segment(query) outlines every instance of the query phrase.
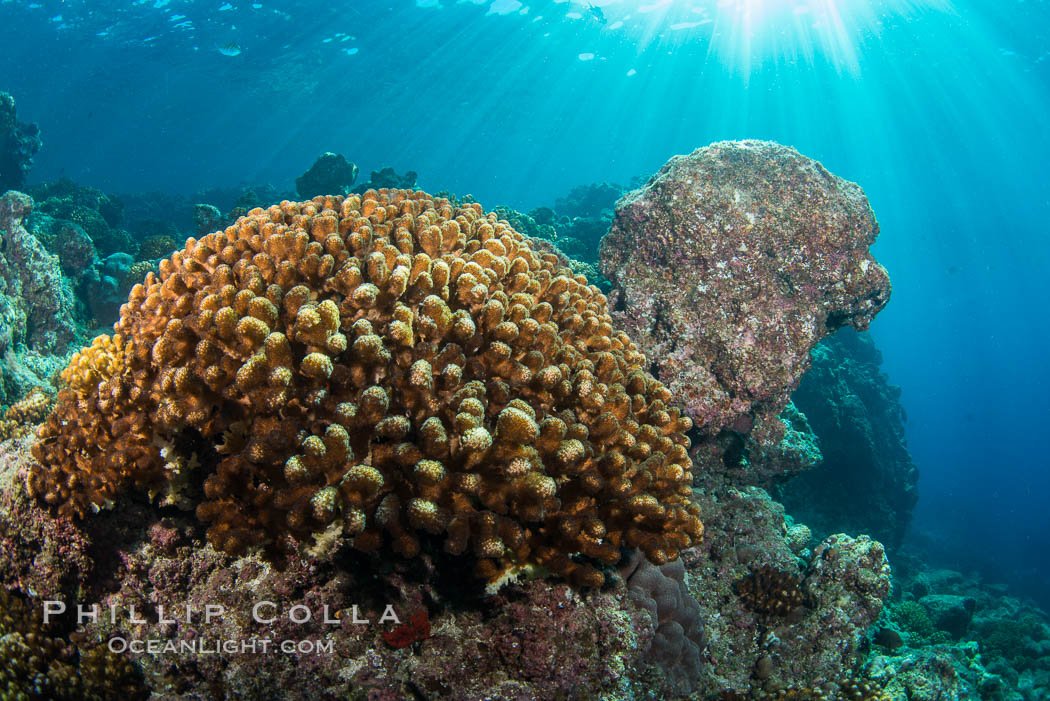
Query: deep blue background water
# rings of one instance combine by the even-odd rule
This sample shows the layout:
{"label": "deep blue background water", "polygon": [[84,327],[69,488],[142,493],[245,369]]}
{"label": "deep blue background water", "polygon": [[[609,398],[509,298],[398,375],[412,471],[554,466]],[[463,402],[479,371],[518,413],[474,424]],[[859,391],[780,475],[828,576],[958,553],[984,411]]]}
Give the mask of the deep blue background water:
{"label": "deep blue background water", "polygon": [[[188,193],[203,187],[269,182],[287,189],[323,150],[340,151],[366,171],[386,165],[418,171],[424,188],[474,194],[486,206],[504,203],[522,209],[549,203],[576,184],[652,173],[669,157],[721,139],[764,138],[790,144],[865,188],[884,230],[874,250],[894,278],[894,299],[872,328],[892,381],[902,386],[911,449],[922,474],[915,528],[931,537],[938,558],[961,569],[979,567],[1050,603],[1050,504],[1048,322],[1050,303],[1050,136],[1044,126],[1050,107],[1050,8],[1045,0],[838,0],[749,0],[647,2],[602,0],[603,25],[581,4],[544,1],[514,8],[514,1],[266,2],[74,2],[0,2],[0,88],[16,95],[21,119],[40,123],[45,143],[30,178],[37,181],[64,175],[111,192],[157,190]],[[837,7],[841,16],[820,23],[820,5]],[[242,53],[226,57],[217,48],[237,42]]]}

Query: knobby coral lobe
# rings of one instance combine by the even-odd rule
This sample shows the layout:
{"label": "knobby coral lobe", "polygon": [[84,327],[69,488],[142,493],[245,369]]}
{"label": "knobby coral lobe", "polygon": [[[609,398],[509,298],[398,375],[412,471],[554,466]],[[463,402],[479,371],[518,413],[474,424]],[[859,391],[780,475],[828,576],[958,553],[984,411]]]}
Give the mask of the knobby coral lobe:
{"label": "knobby coral lobe", "polygon": [[197,511],[214,546],[232,554],[258,545],[276,549],[338,527],[354,548],[373,552],[386,543],[408,558],[421,552],[421,533],[443,535],[446,552],[475,555],[478,575],[493,581],[514,567],[537,565],[582,585],[598,585],[604,578],[594,565],[618,561],[621,547],[637,547],[659,565],[699,540],[703,530],[690,496],[689,420],[669,404],[670,392],[643,370],[645,359],[625,334],[612,329],[605,296],[558,264],[556,257],[534,252],[520,234],[475,203],[456,207],[417,191],[381,190],[252,210],[229,228],[189,242],[133,288],[113,332],[76,356],[65,373],[67,383],[33,450],[40,465],[29,474],[30,490],[61,513],[80,516],[110,505],[121,493],[136,487],[167,503],[180,503],[189,455],[173,463],[170,446],[189,432],[215,442],[220,457],[205,478]]}

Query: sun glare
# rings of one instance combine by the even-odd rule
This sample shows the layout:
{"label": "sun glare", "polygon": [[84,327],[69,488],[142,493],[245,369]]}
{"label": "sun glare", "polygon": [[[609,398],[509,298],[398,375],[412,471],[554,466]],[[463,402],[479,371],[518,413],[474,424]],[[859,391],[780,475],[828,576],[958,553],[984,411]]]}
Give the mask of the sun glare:
{"label": "sun glare", "polygon": [[827,62],[840,72],[857,75],[861,72],[860,50],[865,43],[878,38],[887,22],[906,21],[925,11],[951,11],[951,0],[598,0],[589,6],[602,7],[611,17],[622,15],[628,18],[624,25],[643,25],[648,40],[678,44],[706,41],[711,55],[730,69],[747,76],[766,63]]}

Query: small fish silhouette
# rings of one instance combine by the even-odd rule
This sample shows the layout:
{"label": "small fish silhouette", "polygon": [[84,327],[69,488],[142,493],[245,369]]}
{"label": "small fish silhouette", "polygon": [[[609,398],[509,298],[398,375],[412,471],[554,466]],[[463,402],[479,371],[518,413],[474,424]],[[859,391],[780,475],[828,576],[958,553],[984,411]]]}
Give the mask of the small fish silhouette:
{"label": "small fish silhouette", "polygon": [[599,23],[604,25],[607,21],[603,11],[600,7],[590,4],[588,9],[590,13]]}
{"label": "small fish silhouette", "polygon": [[236,42],[228,42],[218,47],[218,50],[222,55],[231,57],[240,55],[242,52],[241,46]]}

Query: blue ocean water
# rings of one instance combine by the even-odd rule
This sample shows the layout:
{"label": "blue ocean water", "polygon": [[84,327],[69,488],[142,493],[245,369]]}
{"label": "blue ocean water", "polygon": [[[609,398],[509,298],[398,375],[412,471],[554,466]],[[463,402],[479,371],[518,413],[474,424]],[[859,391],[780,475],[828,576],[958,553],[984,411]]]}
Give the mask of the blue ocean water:
{"label": "blue ocean water", "polygon": [[1050,4],[1042,0],[598,0],[594,4],[527,0],[298,2],[2,0],[0,88],[17,96],[20,118],[39,123],[45,143],[30,177],[34,182],[64,175],[104,190],[191,192],[205,187],[270,182],[286,189],[323,151],[338,151],[368,170],[386,165],[419,172],[422,188],[473,194],[488,207],[503,203],[522,210],[549,203],[577,184],[604,180],[622,183],[653,172],[669,157],[722,139],[763,138],[789,144],[865,188],[883,228],[874,252],[893,276],[894,298],[872,327],[891,381],[903,387],[909,445],[922,476],[914,529],[957,569],[976,568],[1050,604],[1050,460],[1047,447],[1050,247],[1046,237],[1050,211]]}

